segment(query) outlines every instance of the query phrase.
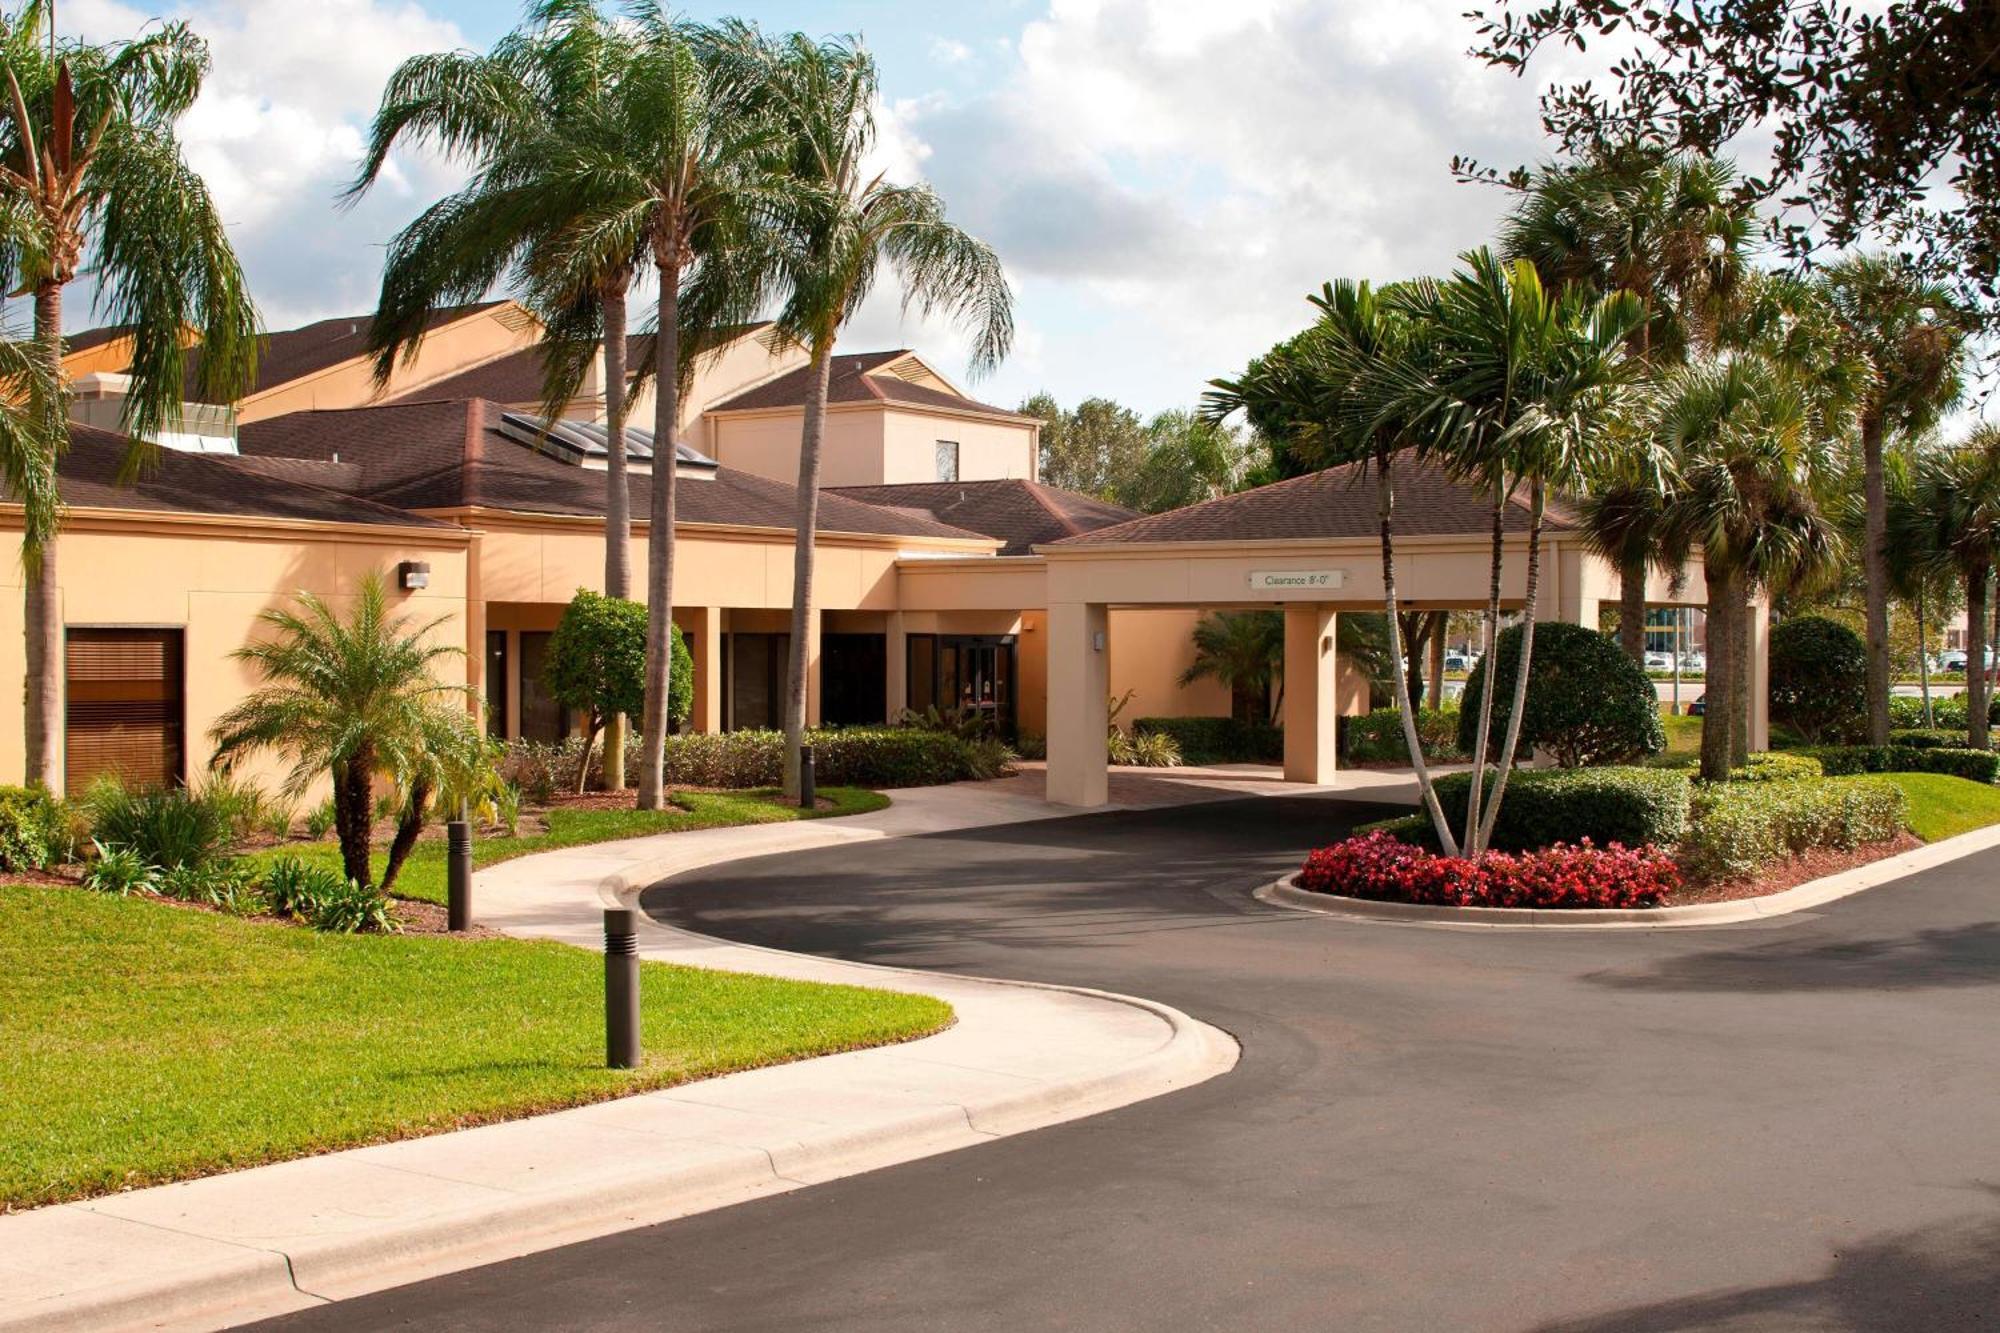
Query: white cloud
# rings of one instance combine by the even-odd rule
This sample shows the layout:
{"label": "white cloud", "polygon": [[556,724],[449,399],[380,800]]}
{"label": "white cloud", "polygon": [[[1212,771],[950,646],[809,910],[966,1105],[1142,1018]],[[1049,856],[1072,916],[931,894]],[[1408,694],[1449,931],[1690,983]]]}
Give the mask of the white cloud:
{"label": "white cloud", "polygon": [[[398,160],[359,206],[344,214],[336,210],[336,194],[355,172],[381,88],[394,68],[409,55],[465,45],[455,25],[428,16],[417,4],[377,0],[325,0],[277,4],[248,0],[197,0],[178,11],[210,45],[214,64],[200,100],[180,125],[188,158],[209,183],[269,326],[278,328],[373,307],[383,244],[415,213],[461,179],[460,173],[432,159],[407,156]],[[60,11],[64,28],[97,42],[130,39],[149,21],[143,13],[111,0],[69,0]]]}
{"label": "white cloud", "polygon": [[966,65],[974,59],[974,53],[971,47],[962,41],[937,35],[931,39],[928,48],[932,60],[941,65],[956,67]]}
{"label": "white cloud", "polygon": [[961,221],[995,245],[1011,268],[1032,283],[1022,304],[1045,338],[1041,366],[1009,365],[997,387],[1012,395],[1046,384],[1067,400],[1103,391],[1149,409],[1192,401],[1208,377],[1227,372],[1305,322],[1304,294],[1335,275],[1391,278],[1448,267],[1457,253],[1487,240],[1504,201],[1497,191],[1454,183],[1447,164],[1460,151],[1506,166],[1543,155],[1533,86],[1488,69],[1465,54],[1473,35],[1460,0],[1236,0],[1054,0],[1046,16],[1025,26],[1010,75],[991,94],[967,101],[936,96],[895,105],[894,128]]}

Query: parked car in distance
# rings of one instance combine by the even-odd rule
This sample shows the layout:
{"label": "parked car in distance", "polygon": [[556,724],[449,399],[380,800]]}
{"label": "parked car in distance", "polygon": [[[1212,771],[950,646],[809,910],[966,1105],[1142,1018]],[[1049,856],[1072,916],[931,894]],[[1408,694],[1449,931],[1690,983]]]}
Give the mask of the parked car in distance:
{"label": "parked car in distance", "polygon": [[1476,664],[1476,657],[1468,654],[1449,652],[1444,656],[1444,670],[1448,672],[1470,672]]}
{"label": "parked car in distance", "polygon": [[1644,665],[1647,670],[1654,671],[1671,671],[1674,665],[1673,656],[1669,653],[1661,651],[1649,651],[1644,654]]}
{"label": "parked car in distance", "polygon": [[1705,716],[1705,693],[1696,697],[1688,706],[1688,715],[1695,716]]}
{"label": "parked car in distance", "polygon": [[1706,666],[1705,653],[1698,651],[1686,651],[1681,656],[1681,667],[1683,671],[1705,672]]}
{"label": "parked car in distance", "polygon": [[1968,654],[1963,650],[1949,650],[1938,656],[1936,669],[1941,672],[1951,674],[1963,674],[1967,671]]}

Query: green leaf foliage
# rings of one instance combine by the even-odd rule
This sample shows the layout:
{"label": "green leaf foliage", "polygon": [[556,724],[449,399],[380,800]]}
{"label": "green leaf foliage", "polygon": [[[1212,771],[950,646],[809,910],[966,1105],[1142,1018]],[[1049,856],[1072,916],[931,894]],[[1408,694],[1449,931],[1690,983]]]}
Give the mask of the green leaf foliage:
{"label": "green leaf foliage", "polygon": [[[1578,626],[1554,622],[1537,624],[1521,739],[1524,753],[1531,749],[1549,752],[1563,768],[1624,763],[1665,750],[1666,742],[1655,690],[1641,667],[1625,655],[1609,636]],[[1488,683],[1488,662],[1497,659],[1497,683],[1490,737],[1503,736],[1511,710],[1522,639],[1521,626],[1502,631],[1493,657],[1481,661],[1468,680],[1459,715],[1458,748],[1469,754],[1474,748],[1481,699]]]}
{"label": "green leaf foliage", "polygon": [[1711,881],[1744,877],[1781,858],[1820,848],[1847,850],[1893,838],[1904,829],[1906,806],[1905,794],[1894,784],[1878,778],[1702,784],[1694,795],[1691,828],[1679,851],[1683,869],[1692,880]]}
{"label": "green leaf foliage", "polygon": [[45,788],[0,786],[0,871],[42,870],[67,861],[73,853],[74,841],[70,818],[63,806]]}
{"label": "green leaf foliage", "polygon": [[1828,775],[1898,772],[1939,773],[1990,784],[2000,780],[2000,753],[1963,748],[1892,746],[1819,747],[1806,752],[1819,761]]}
{"label": "green leaf foliage", "polygon": [[1155,734],[1168,736],[1173,739],[1185,763],[1196,765],[1245,762],[1271,762],[1282,758],[1283,737],[1282,728],[1259,721],[1250,721],[1229,717],[1141,717],[1132,724],[1133,736]]}
{"label": "green leaf foliage", "polygon": [[[593,732],[610,716],[639,714],[643,706],[647,610],[642,603],[579,589],[566,607],[547,645],[541,680],[550,696],[567,708],[590,714]],[[691,660],[688,666],[688,689],[673,689],[677,723],[684,720],[691,706]],[[675,675],[688,653],[677,626],[673,635]]]}
{"label": "green leaf foliage", "polygon": [[1769,650],[1769,700],[1772,721],[1793,728],[1811,744],[1848,739],[1865,732],[1867,704],[1867,669],[1865,644],[1851,629],[1827,617],[1805,616],[1786,620],[1771,630]]}
{"label": "green leaf foliage", "polygon": [[[1692,783],[1684,771],[1652,768],[1602,767],[1585,769],[1525,769],[1512,774],[1491,844],[1496,851],[1538,849],[1557,843],[1577,843],[1587,839],[1600,846],[1616,842],[1632,848],[1644,845],[1673,846],[1682,838],[1688,823]],[[1439,777],[1435,784],[1438,800],[1455,827],[1462,829],[1472,775],[1456,772]],[[1486,775],[1489,792],[1495,774]]]}

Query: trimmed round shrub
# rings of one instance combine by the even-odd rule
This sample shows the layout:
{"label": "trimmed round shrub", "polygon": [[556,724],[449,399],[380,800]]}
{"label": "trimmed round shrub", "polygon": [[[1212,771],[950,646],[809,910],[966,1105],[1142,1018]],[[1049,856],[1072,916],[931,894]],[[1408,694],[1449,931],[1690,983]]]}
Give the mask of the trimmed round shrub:
{"label": "trimmed round shrub", "polygon": [[[1611,637],[1580,626],[1551,622],[1536,624],[1519,755],[1544,750],[1563,768],[1625,763],[1665,750],[1666,739],[1655,688],[1640,665],[1625,655]],[[1502,632],[1492,656],[1481,661],[1468,680],[1459,715],[1458,746],[1467,755],[1474,751],[1481,701],[1489,679],[1488,663],[1498,659],[1488,755],[1497,755],[1504,741],[1516,682],[1523,632],[1518,624]]]}
{"label": "trimmed round shrub", "polygon": [[1771,630],[1769,646],[1769,698],[1771,720],[1795,731],[1810,744],[1847,740],[1865,731],[1867,707],[1866,650],[1862,639],[1846,626],[1826,617],[1808,616],[1785,620]]}
{"label": "trimmed round shrub", "polygon": [[[1490,845],[1495,850],[1539,849],[1561,843],[1581,843],[1672,846],[1682,839],[1687,823],[1692,783],[1685,770],[1629,767],[1606,767],[1590,769],[1523,769],[1511,774]],[[1470,774],[1456,772],[1436,779],[1434,786],[1442,808],[1456,830],[1462,830],[1471,783]],[[1496,773],[1488,772],[1486,790],[1490,797]],[[1421,818],[1427,841],[1431,835],[1428,817]]]}

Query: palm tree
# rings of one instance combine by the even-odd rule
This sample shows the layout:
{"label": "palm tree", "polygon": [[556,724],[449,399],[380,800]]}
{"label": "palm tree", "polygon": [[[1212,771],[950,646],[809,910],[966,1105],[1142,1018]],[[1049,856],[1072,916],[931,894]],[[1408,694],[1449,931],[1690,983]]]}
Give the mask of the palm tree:
{"label": "palm tree", "polygon": [[1282,703],[1282,688],[1279,684],[1284,654],[1284,626],[1282,613],[1272,611],[1214,612],[1201,617],[1193,629],[1194,661],[1178,680],[1183,687],[1211,678],[1231,690],[1232,698],[1254,707],[1253,701],[1261,701],[1262,718],[1244,719],[1276,722]]}
{"label": "palm tree", "polygon": [[[35,343],[54,396],[27,495],[52,496],[57,455],[66,442],[62,323],[65,289],[82,271],[93,275],[100,315],[129,329],[133,341],[124,421],[135,442],[132,469],[149,462],[151,444],[183,401],[187,335],[192,330],[202,343],[195,389],[207,401],[231,402],[251,380],[258,320],[242,273],[205,185],[184,159],[174,126],[196,99],[210,64],[206,45],[182,22],[164,23],[133,42],[101,46],[51,39],[53,0],[28,0],[14,14],[0,17],[0,62],[5,64],[9,109],[0,119],[0,272],[7,290],[33,293]],[[23,544],[26,563],[26,780],[56,787],[60,771],[62,626],[55,531],[46,523]]]}
{"label": "palm tree", "polygon": [[642,370],[657,380],[647,573],[647,659],[638,806],[655,810],[662,806],[675,543],[677,429],[681,397],[695,354],[721,330],[755,315],[767,292],[759,234],[783,225],[798,208],[800,189],[786,169],[784,128],[738,79],[734,62],[716,58],[709,36],[675,19],[651,0],[629,8],[623,28],[631,38],[620,76],[604,97],[586,103],[575,135],[527,134],[509,154],[514,170],[532,174],[572,200],[574,213],[538,263],[550,290],[581,292],[629,256],[641,255],[651,266],[659,297],[652,365]]}
{"label": "palm tree", "polygon": [[[1555,294],[1527,260],[1507,262],[1485,249],[1468,253],[1451,279],[1410,284],[1397,302],[1418,331],[1410,373],[1382,384],[1377,416],[1404,422],[1407,433],[1425,438],[1452,476],[1480,484],[1492,499],[1492,552],[1485,636],[1488,661],[1499,629],[1507,507],[1525,486],[1529,509],[1520,666],[1490,801],[1483,798],[1493,691],[1482,694],[1465,825],[1468,856],[1481,857],[1490,838],[1519,745],[1540,583],[1542,528],[1549,490],[1576,491],[1602,470],[1615,425],[1624,413],[1638,365],[1627,356],[1628,343],[1645,316],[1644,304],[1627,292],[1599,298],[1576,286]],[[1628,433],[1625,449],[1644,449],[1640,436]]]}
{"label": "palm tree", "polygon": [[[585,113],[612,95],[628,55],[625,35],[588,0],[541,0],[529,8],[526,25],[502,38],[487,55],[453,52],[411,57],[399,67],[385,88],[362,167],[344,197],[356,200],[374,184],[396,146],[426,146],[475,167],[468,185],[431,206],[392,240],[369,340],[378,383],[386,383],[398,362],[414,356],[439,308],[483,299],[502,277],[543,323],[543,417],[552,421],[566,413],[590,368],[602,357],[606,422],[605,596],[629,598],[631,523],[626,435],[628,295],[643,259],[638,252],[604,255],[601,270],[577,274],[556,254],[581,209],[573,175],[555,150],[565,143],[587,150],[585,135],[602,134],[611,122]],[[601,767],[607,790],[625,784],[622,719],[607,720]]]}
{"label": "palm tree", "polygon": [[[1933,570],[1950,573],[1963,580],[1967,619],[1967,745],[1979,749],[1991,749],[1990,678],[1984,666],[1988,649],[1989,588],[1996,564],[2000,564],[2000,428],[1982,424],[1960,447],[1922,457],[1903,521],[1896,523],[1896,537],[1919,550],[1923,563]],[[2000,638],[2000,618],[1996,618],[1993,633]]]}
{"label": "palm tree", "polygon": [[[1632,354],[1655,369],[1676,364],[1713,343],[1745,280],[1745,251],[1756,220],[1755,205],[1736,185],[1735,167],[1725,161],[1639,143],[1607,147],[1582,161],[1544,167],[1531,178],[1520,203],[1503,226],[1502,251],[1510,258],[1529,258],[1549,287],[1577,285],[1597,295],[1628,290],[1646,301],[1647,315],[1632,335]],[[1584,529],[1591,546],[1620,570],[1619,640],[1629,657],[1643,662],[1645,645],[1646,579],[1662,537],[1658,521],[1662,503],[1651,468],[1628,466],[1625,451],[1612,451],[1607,475],[1593,479],[1583,507]]]}
{"label": "palm tree", "polygon": [[1872,375],[1859,401],[1855,420],[1862,460],[1865,537],[1862,551],[1865,588],[1870,744],[1881,745],[1888,742],[1890,675],[1888,611],[1887,494],[1883,447],[1890,436],[1914,437],[1930,427],[1959,399],[1969,322],[1947,289],[1922,278],[1903,262],[1882,256],[1854,256],[1831,266],[1819,278],[1818,289],[1837,323],[1846,347],[1868,364]]}
{"label": "palm tree", "polygon": [[1421,459],[1428,446],[1380,403],[1413,376],[1414,334],[1412,323],[1395,303],[1396,288],[1380,293],[1367,283],[1339,279],[1309,299],[1320,314],[1314,326],[1251,364],[1241,379],[1215,379],[1204,399],[1204,415],[1219,421],[1240,409],[1262,429],[1276,429],[1287,441],[1287,456],[1323,467],[1360,461],[1356,482],[1372,480],[1376,488],[1386,637],[1392,690],[1423,804],[1446,854],[1458,854],[1459,841],[1437,797],[1419,736],[1408,676],[1398,665],[1404,660],[1394,554],[1395,473],[1398,453]]}
{"label": "palm tree", "polygon": [[225,773],[250,754],[269,749],[292,757],[283,791],[300,798],[323,775],[330,776],[344,874],[363,886],[372,883],[369,857],[374,779],[386,775],[405,796],[380,887],[386,892],[393,884],[427,817],[430,798],[442,788],[465,788],[464,776],[479,765],[485,750],[468,713],[469,690],[439,682],[434,665],[463,651],[433,637],[450,615],[419,624],[389,611],[382,579],[371,573],[362,581],[348,619],[312,593],[299,593],[299,609],[270,609],[259,618],[274,634],[232,654],[259,667],[265,683],[222,716],[212,730],[215,752],[211,767]]}
{"label": "palm tree", "polygon": [[784,722],[783,788],[796,799],[807,697],[819,481],[831,358],[841,330],[871,293],[885,262],[900,282],[905,310],[954,315],[970,335],[973,373],[989,371],[1007,354],[1013,335],[1011,290],[994,251],[947,220],[943,203],[928,185],[895,185],[866,167],[874,139],[878,79],[874,58],[850,40],[815,41],[799,33],[774,43],[741,22],[725,25],[713,35],[718,61],[733,72],[740,94],[784,126],[790,174],[810,191],[808,206],[796,211],[792,226],[777,235],[776,272],[788,295],[775,323],[779,334],[804,346],[809,357],[798,475],[794,581]]}
{"label": "palm tree", "polygon": [[1722,781],[1747,753],[1747,622],[1754,587],[1775,588],[1822,573],[1836,562],[1841,547],[1836,530],[1820,511],[1811,486],[1825,470],[1823,444],[1813,428],[1808,392],[1797,377],[1769,358],[1747,354],[1689,365],[1668,378],[1658,398],[1658,435],[1675,456],[1678,481],[1671,494],[1666,520],[1670,550],[1677,561],[1691,551],[1702,556],[1707,584],[1707,704],[1702,727],[1701,772],[1705,780]]}

